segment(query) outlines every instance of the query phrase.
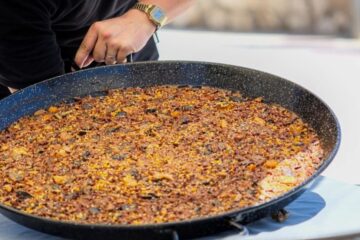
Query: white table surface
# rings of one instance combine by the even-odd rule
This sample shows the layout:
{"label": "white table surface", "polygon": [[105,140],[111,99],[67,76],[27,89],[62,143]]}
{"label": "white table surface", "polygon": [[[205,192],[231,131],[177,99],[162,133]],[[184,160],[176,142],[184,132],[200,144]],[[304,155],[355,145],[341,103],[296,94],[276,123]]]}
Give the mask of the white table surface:
{"label": "white table surface", "polygon": [[168,30],[164,29],[159,32],[160,42],[159,47],[161,60],[192,60],[225,63],[257,69],[283,77],[301,85],[317,95],[331,107],[339,119],[342,130],[342,141],[340,149],[334,161],[323,174],[330,177],[350,183],[360,184],[360,91],[360,40],[307,36],[258,34],[228,33]]}

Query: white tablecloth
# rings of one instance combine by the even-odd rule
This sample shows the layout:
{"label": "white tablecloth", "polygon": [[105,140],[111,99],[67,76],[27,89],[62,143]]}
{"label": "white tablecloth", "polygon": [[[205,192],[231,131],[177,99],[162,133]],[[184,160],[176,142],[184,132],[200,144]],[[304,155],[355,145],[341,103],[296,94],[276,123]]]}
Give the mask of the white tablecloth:
{"label": "white tablecloth", "polygon": [[[248,225],[247,227],[250,233],[250,237],[244,239],[278,239],[276,240],[286,239],[308,239],[347,235],[360,233],[360,187],[354,185],[341,182],[325,177],[319,177],[309,188],[304,194],[286,208],[290,214],[288,219],[282,223],[278,223],[269,218],[264,219]],[[28,229],[11,221],[0,215],[0,239],[13,240],[25,239],[28,240],[59,240],[63,238],[54,237]],[[235,231],[224,234],[205,238],[201,240],[213,240],[217,239],[232,240],[243,239]]]}

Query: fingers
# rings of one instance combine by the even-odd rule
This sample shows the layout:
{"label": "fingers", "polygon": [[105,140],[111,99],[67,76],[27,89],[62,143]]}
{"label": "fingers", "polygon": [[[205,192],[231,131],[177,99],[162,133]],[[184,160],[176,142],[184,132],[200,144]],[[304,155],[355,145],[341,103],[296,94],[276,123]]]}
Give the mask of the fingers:
{"label": "fingers", "polygon": [[118,47],[110,44],[107,44],[107,50],[105,58],[105,63],[108,65],[112,65],[117,63],[117,59]]}
{"label": "fingers", "polygon": [[89,66],[94,60],[95,59],[91,56],[93,55],[89,55],[88,57],[84,62],[83,66],[84,68]]}
{"label": "fingers", "polygon": [[120,48],[117,54],[117,62],[122,63],[126,62],[126,57],[133,52],[130,48],[125,45],[124,46]]}
{"label": "fingers", "polygon": [[[131,48],[126,46],[122,46],[120,45],[120,41],[115,43],[116,44],[110,43],[107,44],[101,41],[98,41],[95,48],[93,53],[95,61],[99,62],[103,62],[104,60],[107,65],[112,65],[118,63],[122,63],[126,62],[126,56],[127,56],[132,53]],[[104,49],[104,45],[106,50],[106,54],[103,54]],[[98,46],[99,43],[99,48]]]}
{"label": "fingers", "polygon": [[14,93],[15,92],[19,90],[14,88],[8,87],[8,88],[11,93]]}
{"label": "fingers", "polygon": [[96,62],[104,62],[105,60],[105,56],[107,49],[106,43],[103,38],[98,38],[98,39],[95,46],[93,51],[92,54],[93,57]]}
{"label": "fingers", "polygon": [[[93,61],[100,62],[104,62],[107,64],[125,63],[126,56],[141,49],[146,43],[148,36],[144,36],[145,32],[138,31],[138,26],[133,27],[133,22],[127,23],[128,18],[118,18],[110,19],[95,23],[91,26],[83,40],[77,52],[74,60],[76,64],[81,68],[89,66]],[[114,27],[119,25],[131,26],[129,31],[122,30],[122,28]]]}
{"label": "fingers", "polygon": [[[76,54],[75,58],[75,62],[80,68],[84,67],[85,62],[91,60],[93,58],[89,58],[90,54],[93,50],[98,38],[98,34],[97,29],[98,23],[94,23],[90,28],[84,38]],[[92,62],[88,63],[88,65]]]}

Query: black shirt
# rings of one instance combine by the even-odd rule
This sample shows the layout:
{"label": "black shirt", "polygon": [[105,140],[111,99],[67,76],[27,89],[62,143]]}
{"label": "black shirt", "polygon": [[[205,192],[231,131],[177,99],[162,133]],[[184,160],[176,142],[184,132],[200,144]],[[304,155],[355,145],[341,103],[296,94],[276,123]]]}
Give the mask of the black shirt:
{"label": "black shirt", "polygon": [[[22,88],[45,79],[68,72],[75,56],[76,52],[91,24],[97,21],[115,17],[123,14],[136,3],[136,0],[0,0],[0,84],[14,88]],[[145,47],[139,52],[133,55],[133,61],[154,60],[158,58],[158,54],[154,40],[151,38]]]}

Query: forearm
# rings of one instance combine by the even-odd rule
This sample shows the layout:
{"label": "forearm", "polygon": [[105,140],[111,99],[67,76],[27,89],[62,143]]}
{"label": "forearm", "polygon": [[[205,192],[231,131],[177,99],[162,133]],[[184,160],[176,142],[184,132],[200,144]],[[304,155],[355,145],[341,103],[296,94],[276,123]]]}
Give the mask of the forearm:
{"label": "forearm", "polygon": [[168,23],[175,19],[176,17],[182,13],[194,3],[194,0],[141,0],[138,2],[148,4],[153,4],[159,7],[165,12],[167,17],[167,22],[165,23]]}

